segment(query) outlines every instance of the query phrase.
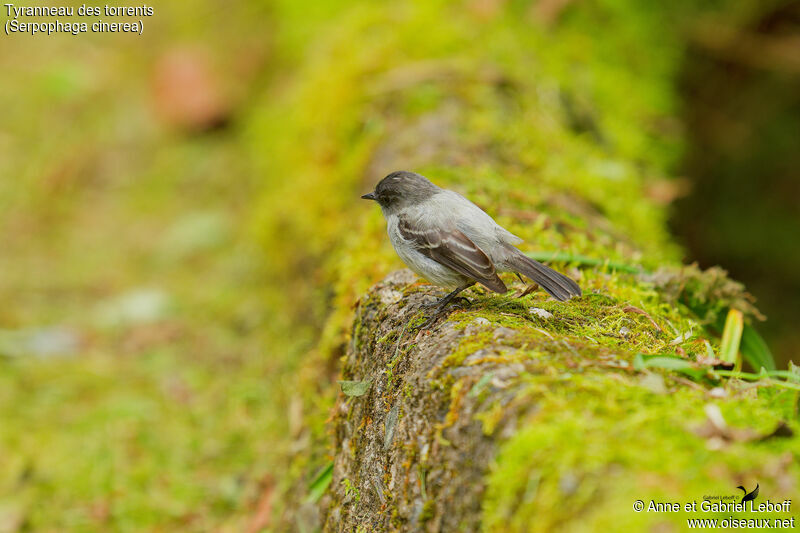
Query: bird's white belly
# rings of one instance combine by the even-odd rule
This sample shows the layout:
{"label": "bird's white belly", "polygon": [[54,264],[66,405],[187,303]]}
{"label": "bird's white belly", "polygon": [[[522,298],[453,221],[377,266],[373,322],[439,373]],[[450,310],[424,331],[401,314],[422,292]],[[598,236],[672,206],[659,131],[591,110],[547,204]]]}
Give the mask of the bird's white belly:
{"label": "bird's white belly", "polygon": [[401,238],[395,228],[391,224],[388,229],[390,240],[397,254],[406,265],[419,276],[436,285],[447,288],[453,289],[463,284],[467,279],[466,277],[422,254],[407,245],[401,245],[402,236]]}

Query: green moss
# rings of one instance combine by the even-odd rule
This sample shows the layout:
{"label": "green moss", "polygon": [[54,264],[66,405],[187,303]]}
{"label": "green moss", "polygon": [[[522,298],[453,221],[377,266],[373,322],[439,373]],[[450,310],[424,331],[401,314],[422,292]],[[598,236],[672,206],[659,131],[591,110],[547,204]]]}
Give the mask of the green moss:
{"label": "green moss", "polygon": [[491,436],[494,432],[498,424],[502,419],[504,415],[504,410],[501,404],[495,401],[489,408],[475,415],[475,419],[481,421],[484,435]]}
{"label": "green moss", "polygon": [[[644,530],[665,519],[664,515],[631,512],[631,506],[636,499],[681,502],[702,499],[705,494],[732,494],[743,479],[759,481],[763,493],[781,494],[778,499],[790,497],[785,491],[785,482],[796,477],[800,471],[793,460],[784,464],[785,453],[796,457],[800,450],[797,439],[734,441],[718,449],[709,449],[707,440],[692,432],[705,422],[704,407],[709,400],[694,390],[678,387],[669,395],[655,394],[640,386],[633,378],[613,379],[606,375],[591,373],[546,385],[546,393],[536,395],[537,411],[526,419],[520,431],[502,446],[490,476],[483,512],[485,531],[546,531],[559,528]],[[729,424],[767,435],[783,418],[771,393],[755,399],[745,392],[729,386],[730,398],[716,401]],[[685,514],[668,517],[670,521],[685,518]],[[798,427],[796,420],[789,420],[796,432]]]}
{"label": "green moss", "polygon": [[434,506],[435,508],[435,502],[432,500],[428,500],[424,504],[419,516],[419,521],[420,525],[424,524],[430,520],[433,516]]}
{"label": "green moss", "polygon": [[345,498],[352,498],[357,504],[360,500],[360,490],[355,486],[353,484],[349,479],[342,480],[342,485],[344,486],[345,494]]}
{"label": "green moss", "polygon": [[492,331],[484,331],[471,336],[463,336],[457,347],[444,360],[441,366],[443,369],[461,364],[467,356],[476,352],[491,343],[493,339]]}

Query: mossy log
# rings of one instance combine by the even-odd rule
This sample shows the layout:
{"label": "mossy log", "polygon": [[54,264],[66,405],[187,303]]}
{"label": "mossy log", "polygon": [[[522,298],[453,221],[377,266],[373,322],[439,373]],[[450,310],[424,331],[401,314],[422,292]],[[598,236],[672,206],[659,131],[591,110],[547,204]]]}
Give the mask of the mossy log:
{"label": "mossy log", "polygon": [[[662,10],[633,2],[578,3],[563,17],[496,6],[487,13],[473,4],[419,3],[394,11],[380,5],[360,5],[314,36],[313,59],[265,113],[260,133],[282,148],[266,169],[285,178],[267,184],[259,226],[267,252],[281,260],[268,262],[276,307],[298,324],[287,332],[320,331],[297,372],[304,425],[295,424],[290,488],[285,492],[282,520],[287,529],[335,531],[550,531],[685,529],[687,516],[724,518],[730,513],[635,512],[634,502],[700,502],[706,495],[735,495],[737,485],[760,486],[762,495],[778,501],[798,496],[797,384],[729,380],[714,372],[720,339],[710,327],[730,307],[757,316],[741,287],[716,270],[680,269],[680,254],[664,226],[672,189],[669,175],[680,146],[680,129],[674,125],[671,81],[679,55]],[[479,286],[464,293],[471,303],[456,307],[427,330],[419,329],[429,314],[420,304],[443,293],[404,271],[390,247],[378,209],[357,199],[387,173],[399,169],[414,170],[469,197],[527,243],[524,251],[548,254],[554,267],[579,280],[585,296],[560,303],[507,277],[508,295],[487,294]],[[595,39],[598,19],[605,22],[602,38]]]}
{"label": "mossy log", "polygon": [[[596,293],[570,303],[473,295],[474,301],[442,318],[429,331],[418,328],[430,310],[421,305],[438,292],[420,285],[413,274],[404,270],[390,275],[361,299],[341,378],[370,386],[361,396],[340,394],[333,414],[333,475],[329,493],[320,501],[325,531],[519,531],[584,530],[641,531],[661,524],[685,530],[687,518],[728,517],[731,513],[683,512],[684,504],[712,495],[736,495],[737,485],[759,485],[777,500],[797,497],[797,445],[785,420],[795,427],[796,393],[771,391],[733,382],[717,387],[702,386],[677,374],[635,370],[631,348],[640,340],[672,337],[658,326],[665,318],[643,316],[624,302]],[[634,512],[635,501],[679,502],[681,513]],[[766,513],[758,516],[791,518],[792,513]],[[615,341],[599,343],[592,335]]]}

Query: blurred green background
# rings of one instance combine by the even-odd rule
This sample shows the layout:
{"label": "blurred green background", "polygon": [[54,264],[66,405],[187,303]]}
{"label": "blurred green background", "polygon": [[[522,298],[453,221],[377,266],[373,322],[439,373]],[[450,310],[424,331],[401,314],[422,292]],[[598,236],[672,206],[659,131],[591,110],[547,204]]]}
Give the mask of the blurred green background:
{"label": "blurred green background", "polygon": [[[318,50],[318,34],[336,35],[339,18],[357,19],[363,2],[229,2],[158,3],[142,35],[0,35],[0,302],[0,531],[121,530],[257,531],[269,521],[271,496],[284,469],[282,459],[304,434],[292,382],[327,310],[310,305],[285,312],[280,308],[289,289],[299,303],[316,280],[274,281],[275,264],[304,268],[269,247],[259,228],[260,211],[284,203],[290,216],[303,217],[302,208],[324,209],[319,200],[261,199],[265,191],[280,195],[281,183],[298,179],[277,162],[288,149],[300,154],[311,141],[320,152],[332,139],[307,138],[274,117],[303,115],[304,109],[282,110],[295,80],[320,61],[338,62],[336,51]],[[664,149],[674,154],[674,179],[654,186],[652,197],[671,206],[671,225],[689,260],[722,265],[750,287],[769,320],[762,326],[782,368],[800,346],[795,325],[800,318],[800,212],[800,48],[800,9],[797,2],[679,2],[656,6],[610,0],[599,2],[634,39],[641,21],[663,20],[665,55],[681,67],[661,69],[670,75],[675,120],[654,126],[683,141]],[[441,4],[478,26],[503,15],[519,18],[535,32],[571,16],[591,1],[466,0]],[[576,126],[595,136],[590,104],[568,101]],[[332,79],[319,107],[349,90]],[[565,64],[560,73],[565,84],[581,70]],[[412,41],[410,55],[425,55],[425,46]],[[391,65],[405,56],[377,58]],[[384,7],[401,15],[403,4]]]}

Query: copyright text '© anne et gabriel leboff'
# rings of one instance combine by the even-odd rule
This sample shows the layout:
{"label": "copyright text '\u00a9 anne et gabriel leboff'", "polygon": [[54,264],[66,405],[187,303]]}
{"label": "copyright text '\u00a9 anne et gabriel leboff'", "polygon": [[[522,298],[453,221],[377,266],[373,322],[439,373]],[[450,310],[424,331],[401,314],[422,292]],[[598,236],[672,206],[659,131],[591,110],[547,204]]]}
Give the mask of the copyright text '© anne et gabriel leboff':
{"label": "copyright text '\u00a9 anne et gabriel leboff'", "polygon": [[[88,32],[97,33],[143,33],[144,23],[140,17],[152,17],[155,9],[149,5],[129,6],[89,6],[85,4],[78,7],[72,6],[20,6],[5,2],[3,11],[7,18],[3,26],[7,36],[16,33],[32,35],[39,33],[50,35],[54,33],[65,33],[75,35]],[[71,17],[104,17],[93,21],[75,20]],[[115,17],[139,18],[137,20],[114,21]],[[33,17],[37,20],[27,20]],[[41,20],[48,18],[56,20]]]}

